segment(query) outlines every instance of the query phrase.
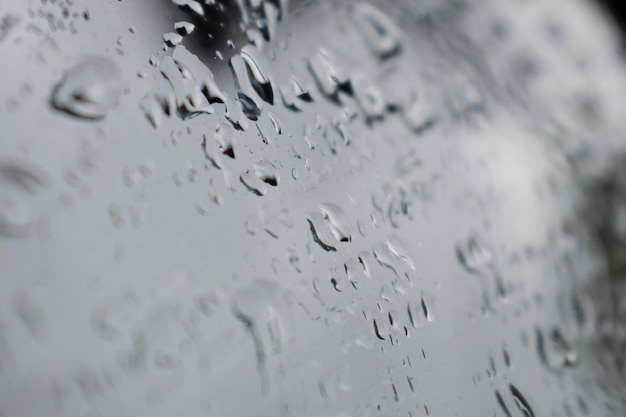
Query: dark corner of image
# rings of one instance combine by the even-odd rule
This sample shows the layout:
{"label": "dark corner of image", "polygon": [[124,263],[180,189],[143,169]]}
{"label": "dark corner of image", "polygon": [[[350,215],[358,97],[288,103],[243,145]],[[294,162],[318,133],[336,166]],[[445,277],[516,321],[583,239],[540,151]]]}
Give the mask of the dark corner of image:
{"label": "dark corner of image", "polygon": [[626,0],[596,0],[610,13],[618,27],[621,31],[622,37],[622,44],[625,50],[626,48]]}

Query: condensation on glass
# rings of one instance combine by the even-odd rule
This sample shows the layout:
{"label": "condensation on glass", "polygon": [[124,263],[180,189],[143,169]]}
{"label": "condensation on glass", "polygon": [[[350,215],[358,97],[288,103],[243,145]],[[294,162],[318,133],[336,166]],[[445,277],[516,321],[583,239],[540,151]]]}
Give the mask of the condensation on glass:
{"label": "condensation on glass", "polygon": [[574,417],[623,415],[626,410],[626,282],[626,175],[624,171],[626,79],[618,36],[595,5],[581,0],[526,1],[443,1],[165,0],[0,0],[0,397],[0,415],[15,416],[434,416]]}

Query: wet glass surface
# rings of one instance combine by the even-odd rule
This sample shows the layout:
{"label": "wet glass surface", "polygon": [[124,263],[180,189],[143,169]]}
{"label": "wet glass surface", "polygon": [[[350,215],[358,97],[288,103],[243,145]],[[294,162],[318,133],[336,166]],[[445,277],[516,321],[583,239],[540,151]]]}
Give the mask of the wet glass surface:
{"label": "wet glass surface", "polygon": [[596,4],[580,0],[389,1],[217,0],[0,0],[0,416],[473,416],[536,417],[620,416],[626,413],[626,199],[625,142],[626,74],[618,34]]}

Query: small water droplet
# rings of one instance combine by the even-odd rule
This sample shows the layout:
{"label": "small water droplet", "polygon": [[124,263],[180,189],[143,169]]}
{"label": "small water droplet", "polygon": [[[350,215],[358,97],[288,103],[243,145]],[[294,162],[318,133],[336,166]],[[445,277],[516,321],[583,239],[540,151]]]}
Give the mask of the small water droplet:
{"label": "small water droplet", "polygon": [[42,213],[40,198],[46,186],[45,176],[33,167],[3,160],[0,164],[0,236],[12,238],[26,238],[31,236],[35,233],[37,223]]}
{"label": "small water droplet", "polygon": [[512,417],[512,416],[502,397],[500,393],[496,389],[495,394],[496,398],[499,406],[500,406],[504,413],[506,417]]}
{"label": "small water droplet", "polygon": [[140,103],[139,106],[150,123],[154,128],[159,128],[163,122],[163,118],[167,115],[163,105],[156,96],[152,94],[149,94],[143,98]]}
{"label": "small water droplet", "polygon": [[367,80],[362,78],[358,78],[353,83],[353,90],[355,98],[363,114],[368,122],[382,118],[387,107],[380,90],[373,84]]}
{"label": "small water droplet", "polygon": [[427,301],[428,297],[423,293],[422,292],[421,303],[422,311],[424,315],[425,318],[430,322],[434,321],[434,317],[432,313],[432,308],[429,306],[432,304],[431,300]]}
{"label": "small water droplet", "polygon": [[503,357],[505,365],[507,368],[511,368],[511,362],[509,354],[507,350],[505,349],[503,349]]}
{"label": "small water droplet", "polygon": [[2,41],[10,32],[12,28],[16,26],[19,22],[18,18],[12,15],[4,15],[0,20],[0,41]]}
{"label": "small water droplet", "polygon": [[400,32],[396,24],[382,12],[371,5],[366,3],[359,3],[356,7],[356,14],[359,19],[358,27],[362,32],[373,52],[381,59],[387,59],[398,54],[401,50],[401,39]]}
{"label": "small water droplet", "polygon": [[577,366],[580,361],[576,352],[571,346],[558,329],[553,329],[546,338],[542,330],[536,327],[537,349],[541,361],[548,370],[559,372],[564,368]]}
{"label": "small water droplet", "polygon": [[470,237],[467,241],[457,245],[456,250],[457,259],[466,270],[471,273],[476,273],[485,268],[492,267],[494,263],[494,256],[491,251],[474,237]]}
{"label": "small water droplet", "polygon": [[373,319],[373,325],[375,334],[377,338],[384,341],[385,340],[385,336],[388,332],[384,331],[386,330],[386,325],[382,321],[380,325],[376,320],[377,319]]}
{"label": "small water droplet", "polygon": [[274,114],[270,112],[267,114],[271,121],[275,131],[278,135],[282,134],[282,126],[277,116]]}
{"label": "small water droplet", "polygon": [[403,111],[402,113],[403,119],[409,128],[415,133],[420,134],[433,127],[437,123],[438,117],[426,97],[413,97],[409,103],[403,107]]}

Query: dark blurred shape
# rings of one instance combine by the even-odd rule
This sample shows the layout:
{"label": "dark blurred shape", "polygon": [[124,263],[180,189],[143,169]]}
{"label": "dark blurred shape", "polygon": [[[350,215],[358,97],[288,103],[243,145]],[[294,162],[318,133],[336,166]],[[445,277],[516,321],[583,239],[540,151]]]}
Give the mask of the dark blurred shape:
{"label": "dark blurred shape", "polygon": [[626,2],[623,0],[598,0],[600,4],[608,10],[618,25],[622,32],[623,38],[626,41]]}

